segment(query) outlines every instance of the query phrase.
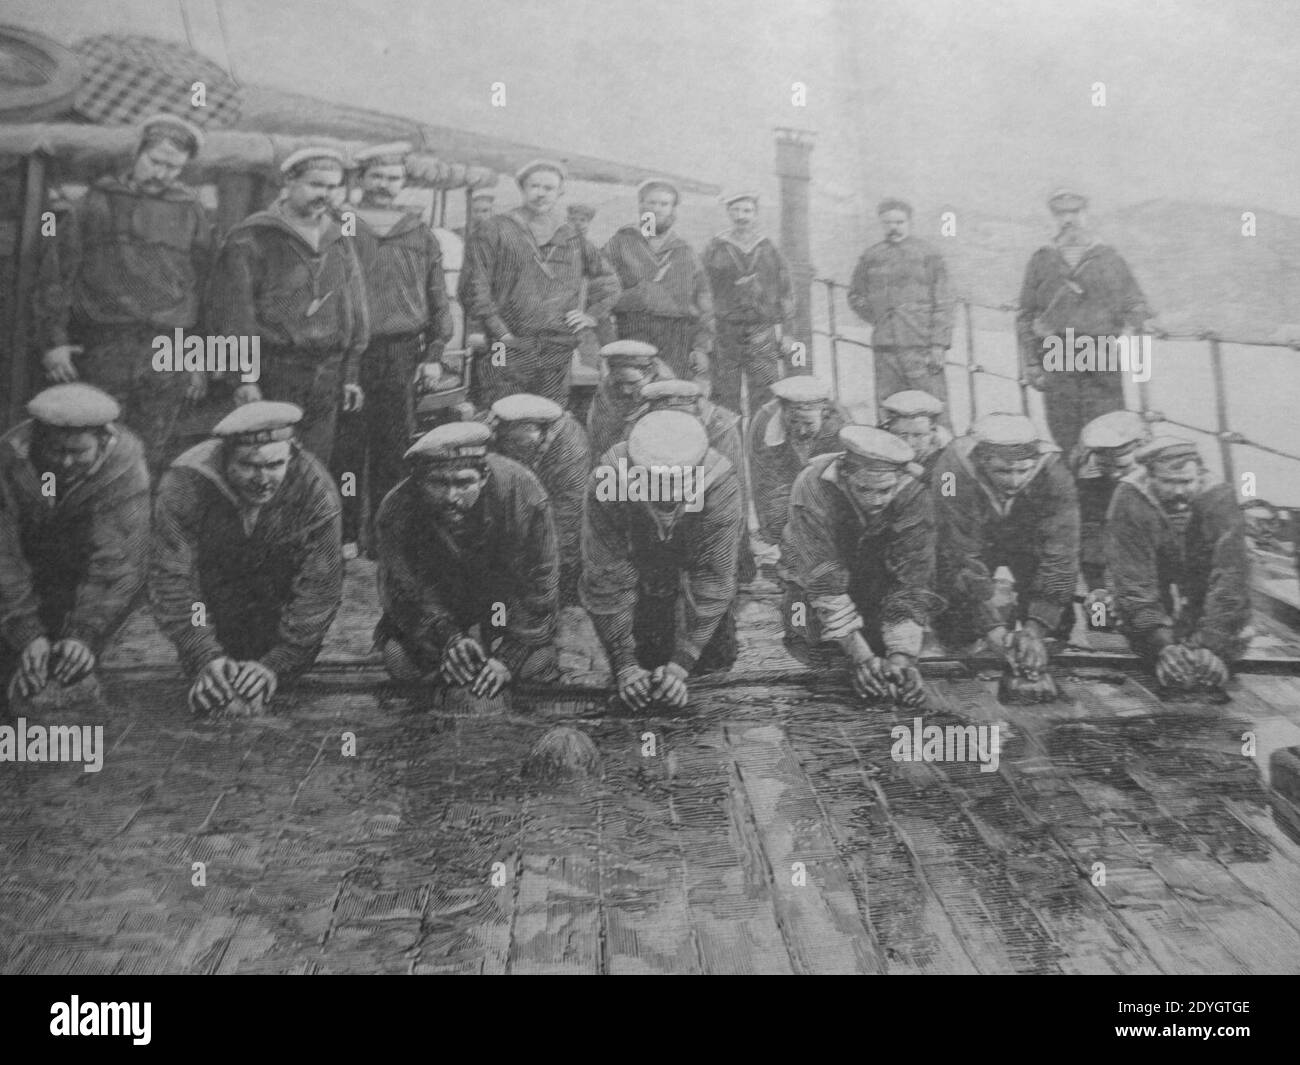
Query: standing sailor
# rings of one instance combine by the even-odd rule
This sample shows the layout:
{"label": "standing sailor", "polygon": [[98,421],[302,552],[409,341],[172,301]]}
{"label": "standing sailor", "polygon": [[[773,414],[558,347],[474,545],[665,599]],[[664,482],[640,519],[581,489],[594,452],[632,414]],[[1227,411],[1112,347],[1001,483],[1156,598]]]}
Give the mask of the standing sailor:
{"label": "standing sailor", "polygon": [[742,413],[742,376],[748,380],[748,414],[752,414],[771,398],[770,386],[783,375],[782,356],[793,353],[794,294],[788,264],[774,243],[757,228],[758,196],[747,192],[724,199],[733,227],[709,241],[702,258],[710,281],[717,320],[717,349],[713,367],[713,399],[728,409]]}
{"label": "standing sailor", "polygon": [[[706,432],[696,417],[674,411],[648,413],[636,423],[627,441],[616,444],[598,460],[589,485],[584,511],[580,597],[609,656],[620,698],[634,710],[656,702],[678,708],[688,702],[687,677],[730,668],[738,653],[733,605],[737,589],[736,566],[743,513],[740,486],[731,462],[709,447]],[[643,492],[647,478],[655,480],[651,492]]]}
{"label": "standing sailor", "polygon": [[709,279],[691,246],[673,230],[680,193],[675,185],[665,179],[653,179],[638,186],[639,222],[619,228],[604,249],[619,278],[623,290],[613,308],[619,337],[652,343],[678,378],[700,380],[708,388],[709,358],[714,346],[714,311]]}
{"label": "standing sailor", "polygon": [[43,390],[26,405],[30,418],[0,437],[0,707],[5,706],[11,679],[19,695],[34,696],[52,682],[69,686],[92,672],[105,646],[129,616],[144,586],[148,554],[150,484],[140,440],[116,423],[121,408],[109,395],[89,385],[68,382]]}
{"label": "standing sailor", "polygon": [[435,676],[445,683],[469,687],[476,695],[493,696],[514,680],[542,682],[558,677],[555,636],[559,605],[559,556],[551,506],[544,488],[529,470],[505,456],[488,453],[491,430],[481,422],[451,422],[431,430],[405,453],[411,473],[385,499],[378,518],[379,590],[383,613],[374,635],[392,678],[412,682]]}
{"label": "standing sailor", "polygon": [[538,160],[521,168],[516,177],[524,201],[519,208],[490,218],[477,227],[469,248],[470,266],[467,317],[484,322],[489,353],[479,360],[479,402],[486,406],[503,396],[519,392],[541,395],[563,405],[568,403],[569,375],[574,349],[579,343],[594,343],[598,321],[608,314],[618,294],[618,280],[597,248],[570,223],[561,221],[554,212],[568,174],[560,163]]}
{"label": "standing sailor", "polygon": [[198,712],[232,711],[259,714],[280,688],[313,665],[342,600],[341,498],[323,464],[293,439],[303,411],[290,403],[254,401],[235,409],[213,428],[213,438],[185,451],[162,477],[154,512],[154,551],[148,584],[154,617],[163,634],[175,645],[184,672],[191,677],[190,704]]}
{"label": "standing sailor", "polygon": [[1245,536],[1245,522],[1232,488],[1208,474],[1193,442],[1160,435],[1137,451],[1138,466],[1115,487],[1105,530],[1105,559],[1116,610],[1129,642],[1165,686],[1176,688],[1221,688],[1228,679],[1230,666],[1245,653],[1251,611],[1249,552]]}
{"label": "standing sailor", "polygon": [[928,488],[912,476],[914,453],[905,443],[881,429],[850,424],[839,431],[840,452],[816,456],[795,481],[783,536],[781,570],[787,581],[783,615],[788,650],[806,664],[828,665],[826,644],[837,643],[849,660],[854,689],[862,698],[887,699],[892,685],[902,705],[917,705],[925,698],[917,663],[931,612],[943,602],[933,593],[935,573],[935,530],[933,500]]}
{"label": "standing sailor", "polygon": [[341,395],[343,412],[360,411],[364,398],[359,382],[360,357],[369,343],[369,319],[365,285],[353,244],[330,215],[331,197],[342,188],[344,163],[340,154],[329,148],[305,148],[291,154],[280,167],[286,184],[282,197],[265,210],[253,214],[230,230],[210,279],[208,298],[209,315],[214,333],[260,337],[261,381],[242,384],[235,390],[237,403],[260,399],[291,402],[304,411],[299,434],[304,447],[328,466],[333,448]]}
{"label": "standing sailor", "polygon": [[206,386],[202,374],[154,370],[155,337],[172,339],[177,329],[191,331],[199,321],[201,287],[207,275],[213,251],[212,227],[195,191],[179,183],[180,174],[202,149],[203,132],[181,118],[161,114],[142,123],[132,167],[125,175],[99,177],[64,220],[52,253],[45,258],[35,307],[45,349],[41,363],[50,382],[86,381],[112,395],[122,407],[122,422],[141,437],[150,469],[156,473],[164,464],[182,401],[202,397]]}

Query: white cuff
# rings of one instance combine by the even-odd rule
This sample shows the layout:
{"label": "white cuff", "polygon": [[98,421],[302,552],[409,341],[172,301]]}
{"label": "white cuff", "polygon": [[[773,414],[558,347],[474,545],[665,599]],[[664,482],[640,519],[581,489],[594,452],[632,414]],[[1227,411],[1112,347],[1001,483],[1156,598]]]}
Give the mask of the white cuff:
{"label": "white cuff", "polygon": [[923,642],[924,628],[911,619],[882,625],[882,637],[887,653],[903,653],[915,658],[919,658]]}
{"label": "white cuff", "polygon": [[864,624],[850,596],[846,594],[817,597],[811,599],[811,604],[816,611],[822,627],[822,641],[837,641],[863,628]]}

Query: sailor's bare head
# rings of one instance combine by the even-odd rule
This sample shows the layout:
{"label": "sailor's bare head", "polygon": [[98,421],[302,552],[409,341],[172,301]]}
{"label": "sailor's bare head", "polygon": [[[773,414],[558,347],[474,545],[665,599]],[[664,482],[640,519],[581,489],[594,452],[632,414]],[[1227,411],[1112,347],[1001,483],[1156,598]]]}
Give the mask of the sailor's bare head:
{"label": "sailor's bare head", "polygon": [[537,160],[526,165],[515,175],[521,194],[523,207],[530,213],[538,216],[548,214],[555,206],[563,195],[566,173],[565,168],[559,163],[543,160]]}
{"label": "sailor's bare head", "polygon": [[885,239],[891,243],[897,243],[909,236],[913,212],[911,205],[902,199],[890,198],[882,201],[878,206],[878,217],[884,230]]}
{"label": "sailor's bare head", "polygon": [[140,189],[150,195],[158,195],[177,184],[184,168],[199,152],[202,141],[201,131],[183,119],[168,115],[160,115],[145,122],[140,129],[140,136],[131,172],[131,181]]}
{"label": "sailor's bare head", "polygon": [[648,213],[654,216],[654,235],[661,235],[668,232],[675,222],[679,195],[675,186],[668,181],[655,179],[643,183],[638,190],[639,210],[642,220]]}
{"label": "sailor's bare head", "polygon": [[335,197],[343,189],[343,163],[339,155],[331,151],[315,151],[305,149],[291,156],[282,167],[285,183],[285,200],[290,212],[301,219],[315,221],[324,216]]}

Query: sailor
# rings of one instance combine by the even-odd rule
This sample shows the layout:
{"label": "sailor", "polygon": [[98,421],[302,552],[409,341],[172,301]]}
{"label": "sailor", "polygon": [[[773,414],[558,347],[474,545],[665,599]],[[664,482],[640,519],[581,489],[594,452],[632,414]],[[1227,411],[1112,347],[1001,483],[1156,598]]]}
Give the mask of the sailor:
{"label": "sailor", "polygon": [[613,309],[620,338],[644,341],[654,345],[678,378],[698,380],[709,389],[709,359],[713,350],[715,328],[712,293],[707,275],[691,246],[674,230],[680,193],[674,183],[657,177],[638,186],[639,213],[637,222],[620,227],[605,247],[605,253],[618,275],[623,289]]}
{"label": "sailor", "polygon": [[918,705],[925,696],[917,663],[931,613],[943,602],[933,593],[935,574],[935,531],[933,501],[927,487],[914,477],[914,454],[909,446],[883,429],[850,424],[838,432],[839,452],[815,456],[795,481],[783,535],[781,569],[786,589],[783,612],[788,650],[806,664],[827,665],[834,654],[827,645],[837,644],[849,660],[854,689],[861,697],[882,700],[894,695],[904,705]]}
{"label": "sailor", "polygon": [[[969,435],[957,439],[944,450],[932,471],[930,488],[935,505],[938,534],[936,586],[949,601],[949,609],[936,620],[936,631],[950,648],[959,650],[982,637],[992,652],[1004,654],[1013,669],[1027,673],[1044,671],[1048,661],[1044,639],[1073,621],[1072,605],[1078,576],[1079,514],[1074,481],[1057,448],[1040,438],[1032,422],[1021,414],[993,413],[976,420]],[[996,598],[994,573],[1005,565],[1015,581],[1016,600],[1012,616],[1006,616]]]}
{"label": "sailor", "polygon": [[[405,186],[410,143],[399,142],[370,147],[354,154],[363,192],[359,205],[345,210],[344,221],[353,221],[355,248],[366,285],[371,340],[361,359],[360,384],[366,398],[364,409],[341,416],[333,464],[336,477],[352,471],[359,486],[366,481],[371,526],[383,497],[405,474],[402,457],[414,431],[414,395],[434,388],[444,374],[440,359],[454,327],[444,275],[442,249],[418,211],[397,206],[396,200]],[[354,553],[360,530],[362,503],[360,494],[344,494],[344,554]]]}
{"label": "sailor", "polygon": [[1232,487],[1217,480],[1205,469],[1195,443],[1170,436],[1158,436],[1135,452],[1138,465],[1116,485],[1107,518],[1104,542],[1108,577],[1123,630],[1135,652],[1142,656],[1162,684],[1172,688],[1220,688],[1227,682],[1230,666],[1244,654],[1251,611],[1249,554],[1245,536],[1245,523]]}
{"label": "sailor", "polygon": [[488,451],[492,430],[481,422],[449,422],[430,431],[405,452],[410,474],[384,500],[378,517],[379,585],[383,613],[374,636],[392,678],[401,681],[429,680],[469,688],[475,695],[494,696],[513,681],[542,682],[558,678],[555,637],[558,609],[559,554],[551,504],[539,479],[516,461]]}
{"label": "sailor", "polygon": [[626,441],[617,443],[598,460],[589,483],[584,511],[580,597],[608,654],[620,699],[635,710],[653,703],[679,708],[688,702],[687,677],[730,668],[737,655],[734,602],[737,589],[736,566],[743,513],[740,486],[731,462],[708,445],[707,434],[697,418],[679,411],[657,411],[640,418]]}
{"label": "sailor", "polygon": [[[1151,315],[1142,292],[1124,259],[1111,247],[1097,241],[1086,225],[1087,199],[1076,192],[1060,188],[1047,201],[1058,230],[1054,242],[1039,249],[1029,260],[1021,291],[1017,324],[1023,368],[1030,384],[1043,393],[1048,426],[1057,445],[1068,455],[1076,445],[1082,427],[1099,415],[1124,408],[1122,370],[1108,368],[1109,341],[1124,335],[1138,335]],[[1078,369],[1073,356],[1088,344],[1108,364]],[[1051,351],[1061,351],[1068,359],[1063,370],[1052,369]]]}
{"label": "sailor", "polygon": [[1092,420],[1082,430],[1079,442],[1069,460],[1080,504],[1081,532],[1080,567],[1089,593],[1098,593],[1098,601],[1105,601],[1105,563],[1103,537],[1107,512],[1117,484],[1135,468],[1137,449],[1151,438],[1148,424],[1139,412],[1126,410],[1108,412]]}
{"label": "sailor", "polygon": [[761,408],[749,427],[747,449],[752,479],[752,491],[761,534],[770,544],[779,545],[788,515],[790,494],[796,479],[813,457],[841,450],[838,433],[849,417],[831,402],[830,390],[823,382],[809,375],[797,375],[780,379],[771,386],[774,398]]}
{"label": "sailor", "polygon": [[279,167],[286,186],[280,199],[236,225],[226,238],[209,282],[208,307],[214,333],[260,337],[260,381],[240,383],[235,392],[236,403],[262,399],[294,403],[305,412],[298,431],[303,447],[328,466],[334,445],[337,411],[360,411],[364,397],[359,381],[360,359],[369,344],[370,326],[365,284],[354,245],[331,215],[332,197],[343,188],[344,161],[334,149],[310,147],[293,152]]}
{"label": "sailor", "polygon": [[625,438],[629,429],[629,418],[635,418],[643,404],[642,389],[654,381],[670,379],[674,376],[671,369],[657,355],[657,348],[643,341],[621,340],[604,345],[600,351],[605,370],[588,412],[587,427],[593,458],[599,457],[615,443]]}
{"label": "sailor", "polygon": [[587,239],[590,225],[597,213],[595,208],[585,203],[573,203],[566,208],[566,216],[569,223],[579,234],[582,238]]}
{"label": "sailor", "polygon": [[748,381],[748,412],[750,416],[771,398],[769,387],[785,373],[782,358],[794,353],[793,326],[796,303],[788,266],[775,244],[757,227],[758,195],[747,191],[723,199],[733,227],[711,239],[702,256],[710,281],[717,321],[717,346],[713,367],[713,399],[726,408],[742,413],[742,377]]}
{"label": "sailor", "polygon": [[886,238],[866,250],[854,270],[847,302],[859,317],[871,325],[876,397],[886,397],[898,391],[923,390],[945,403],[948,397],[944,363],[947,349],[951,346],[953,301],[943,257],[932,245],[911,235],[913,207],[905,201],[892,198],[880,202],[877,211]]}
{"label": "sailor", "polygon": [[179,182],[180,173],[201,152],[204,134],[184,118],[160,114],[141,124],[131,169],[124,174],[99,177],[60,225],[58,235],[43,263],[35,304],[37,325],[46,349],[41,362],[48,382],[83,380],[111,394],[123,408],[121,421],[142,439],[150,469],[157,474],[165,464],[183,401],[199,399],[206,389],[204,374],[154,370],[155,338],[171,340],[177,330],[192,331],[199,323],[201,287],[208,273],[213,251],[212,227],[196,192]]}
{"label": "sailor", "polygon": [[929,392],[917,390],[907,390],[887,396],[880,406],[880,426],[908,444],[913,450],[916,463],[922,468],[922,480],[929,484],[931,474],[940,454],[952,441],[952,435],[942,423],[945,412],[944,402]]}
{"label": "sailor", "polygon": [[339,494],[323,464],[295,440],[296,427],[304,420],[301,408],[289,403],[254,401],[237,408],[214,426],[212,438],[182,453],[163,476],[154,509],[154,551],[148,582],[155,621],[175,646],[184,672],[191,678],[190,705],[197,712],[260,713],[279,690],[313,665],[342,600],[341,505]]}
{"label": "sailor", "polygon": [[537,159],[521,168],[515,176],[524,201],[518,208],[491,217],[478,226],[470,244],[467,317],[484,323],[489,350],[478,362],[478,402],[486,406],[505,395],[521,392],[541,395],[565,406],[568,400],[570,370],[575,346],[590,344],[595,353],[597,323],[608,314],[619,292],[618,280],[598,249],[570,222],[562,221],[554,209],[563,193],[567,172],[561,163]]}
{"label": "sailor", "polygon": [[20,696],[33,696],[52,684],[71,685],[91,673],[108,642],[130,615],[144,586],[149,544],[150,483],[141,442],[118,422],[120,405],[103,391],[82,383],[64,383],[43,390],[26,405],[30,417],[0,437],[0,706],[5,705],[11,681]]}
{"label": "sailor", "polygon": [[493,449],[526,467],[539,479],[549,496],[559,545],[561,606],[577,603],[577,582],[580,569],[580,541],[583,501],[592,464],[592,458],[586,432],[572,415],[547,398],[525,394],[517,394],[499,399],[490,409],[490,421],[495,430]]}

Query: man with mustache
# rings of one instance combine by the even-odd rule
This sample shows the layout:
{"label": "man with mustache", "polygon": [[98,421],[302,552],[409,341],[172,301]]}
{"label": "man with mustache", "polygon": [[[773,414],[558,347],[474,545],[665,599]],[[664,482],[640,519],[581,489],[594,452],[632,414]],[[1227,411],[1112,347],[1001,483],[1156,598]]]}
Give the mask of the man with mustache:
{"label": "man with mustache", "polygon": [[709,358],[714,346],[714,311],[709,279],[691,246],[674,230],[680,193],[674,183],[662,178],[644,182],[638,187],[639,222],[621,227],[605,246],[605,253],[619,277],[623,289],[613,309],[619,337],[653,344],[678,378],[698,380],[708,389]]}
{"label": "man with mustache", "polygon": [[572,223],[560,220],[555,209],[562,195],[568,171],[558,162],[536,159],[515,174],[523,201],[517,209],[491,217],[477,227],[468,250],[469,261],[467,318],[484,322],[488,352],[478,360],[478,401],[486,406],[503,396],[519,392],[541,395],[564,406],[568,402],[569,376],[574,348],[580,343],[590,344],[594,354],[598,324],[608,313],[619,293],[617,278],[600,252]]}
{"label": "man with mustache", "polygon": [[383,612],[374,637],[394,680],[413,682],[425,679],[468,688],[476,695],[493,696],[514,680],[539,683],[558,677],[555,636],[559,605],[559,555],[552,508],[544,487],[528,469],[511,459],[488,451],[492,432],[483,422],[445,423],[422,437],[405,453],[410,473],[385,499],[378,518],[379,586]]}
{"label": "man with mustache", "polygon": [[674,378],[672,371],[658,355],[654,345],[634,340],[622,340],[603,345],[600,353],[606,369],[588,411],[587,428],[593,457],[598,457],[626,436],[630,428],[629,419],[634,419],[643,404],[642,391],[650,383]]}
{"label": "man with mustache", "polygon": [[888,396],[881,404],[881,427],[912,447],[922,482],[929,485],[933,470],[942,452],[952,441],[952,434],[941,422],[946,409],[944,402],[930,393],[918,390],[908,390]]}
{"label": "man with mustache", "polygon": [[797,477],[814,457],[840,450],[838,431],[849,421],[847,415],[831,402],[830,390],[824,383],[808,374],[782,378],[771,386],[774,398],[760,409],[749,426],[747,451],[749,457],[753,496],[762,536],[770,544],[779,545],[788,518],[790,494]]}
{"label": "man with mustache", "polygon": [[141,438],[150,469],[157,475],[167,460],[178,412],[185,400],[201,398],[206,388],[203,375],[153,371],[154,338],[193,329],[199,321],[201,287],[207,275],[213,251],[212,227],[196,193],[178,182],[182,171],[202,149],[203,135],[199,129],[175,115],[159,115],[142,123],[132,167],[124,174],[98,178],[64,220],[50,254],[45,257],[35,300],[36,318],[45,350],[41,363],[49,382],[83,380],[111,394],[122,407],[122,421]]}
{"label": "man with mustache", "polygon": [[260,714],[277,691],[312,666],[342,600],[341,501],[327,469],[293,438],[304,413],[292,404],[256,400],[237,408],[214,426],[212,438],[184,452],[163,476],[154,508],[154,547],[148,588],[155,621],[175,646],[184,672],[191,677],[190,706],[198,713]]}
{"label": "man with mustache", "polygon": [[[396,200],[406,183],[406,158],[412,146],[401,142],[368,148],[355,154],[363,192],[359,205],[344,209],[343,218],[355,224],[355,248],[365,282],[369,311],[370,343],[361,357],[360,384],[366,400],[363,409],[341,416],[333,466],[336,477],[349,471],[368,483],[369,519],[366,542],[372,546],[373,519],[384,496],[404,475],[402,457],[415,430],[413,394],[435,388],[443,373],[440,358],[453,333],[453,319],[444,276],[441,246],[418,212],[396,207]],[[362,503],[360,495],[344,497],[344,554],[353,553],[360,529]]]}
{"label": "man with mustache", "polygon": [[265,210],[253,214],[230,230],[208,284],[208,308],[213,334],[260,337],[261,381],[240,384],[235,391],[236,403],[262,399],[290,402],[304,410],[300,433],[303,447],[329,467],[340,403],[344,412],[361,411],[364,396],[359,382],[360,360],[369,343],[370,328],[366,289],[354,245],[331,215],[331,199],[342,187],[344,168],[342,157],[332,149],[309,147],[293,152],[280,166],[285,185],[281,198]]}
{"label": "man with mustache", "polygon": [[108,394],[83,383],[65,383],[43,390],[26,405],[30,418],[0,437],[0,708],[6,707],[11,680],[19,696],[34,696],[51,685],[70,686],[92,672],[103,650],[133,610],[144,585],[148,554],[150,484],[141,443],[130,431],[115,424],[121,408]]}
{"label": "man with mustache", "polygon": [[[1015,670],[1025,673],[1043,672],[1049,660],[1044,640],[1071,619],[1079,559],[1079,509],[1073,479],[1057,448],[1041,439],[1027,416],[998,412],[976,420],[969,435],[957,439],[945,449],[932,471],[930,487],[937,519],[937,584],[950,606],[936,621],[936,630],[947,647],[957,651],[982,638],[992,653],[1004,655]],[[1016,602],[1008,617],[995,597],[994,573],[1005,565],[1015,580]]]}
{"label": "man with mustache", "polygon": [[499,453],[523,465],[537,476],[549,496],[557,533],[560,562],[560,598],[562,607],[577,603],[577,582],[580,569],[580,539],[583,501],[592,459],[586,432],[571,414],[545,397],[517,394],[499,399],[490,409],[490,421],[495,429],[493,447]]}
{"label": "man with mustache", "polygon": [[748,415],[752,415],[771,398],[770,386],[784,374],[783,358],[794,351],[793,328],[795,301],[789,269],[779,249],[757,226],[758,195],[746,191],[723,200],[733,227],[711,239],[703,254],[703,264],[710,281],[717,321],[717,348],[713,366],[713,399],[729,410],[742,412],[742,378],[748,381]]}
{"label": "man with mustache", "polygon": [[1130,643],[1165,687],[1189,690],[1223,688],[1231,666],[1246,651],[1245,631],[1250,619],[1250,557],[1245,535],[1245,522],[1232,488],[1209,475],[1193,442],[1160,435],[1136,451],[1137,466],[1117,484],[1107,517],[1104,541],[1107,572],[1116,609]]}
{"label": "man with mustache", "polygon": [[1122,371],[1108,369],[1045,371],[1044,355],[1055,346],[1066,346],[1066,328],[1071,328],[1076,347],[1089,338],[1095,345],[1106,338],[1140,333],[1151,314],[1142,292],[1124,259],[1111,247],[1096,241],[1086,222],[1087,199],[1080,194],[1063,189],[1054,193],[1047,203],[1059,228],[1054,242],[1039,249],[1029,260],[1021,291],[1017,324],[1023,369],[1030,384],[1043,393],[1047,421],[1054,441],[1067,455],[1075,448],[1083,425],[1104,413],[1124,408]]}
{"label": "man with mustache", "polygon": [[838,452],[816,456],[797,477],[790,496],[789,519],[783,530],[781,570],[786,589],[783,611],[787,649],[802,662],[823,668],[833,663],[834,654],[826,645],[837,643],[849,661],[853,688],[861,698],[916,706],[925,699],[917,663],[931,612],[943,602],[933,593],[935,573],[935,530],[933,502],[928,489],[911,475],[914,453],[905,443],[881,429],[851,424],[838,431]]}
{"label": "man with mustache", "polygon": [[[711,447],[699,419],[677,410],[648,413],[635,424],[627,440],[616,444],[598,459],[587,491],[582,538],[583,570],[579,587],[580,597],[608,654],[620,700],[635,711],[655,703],[677,709],[689,702],[688,677],[732,668],[738,652],[734,608],[737,585],[736,566],[743,512],[739,481],[731,462]],[[673,491],[661,492],[658,500],[611,498],[603,490],[608,470],[619,468],[620,460],[630,469],[674,469],[683,472]]]}
{"label": "man with mustache", "polygon": [[872,325],[872,354],[875,371],[875,394],[879,399],[901,391],[920,390],[946,402],[948,392],[944,364],[946,352],[951,345],[953,301],[943,258],[933,246],[911,235],[913,207],[901,199],[885,199],[877,208],[886,239],[866,250],[855,268],[848,294],[849,306],[865,321]]}

